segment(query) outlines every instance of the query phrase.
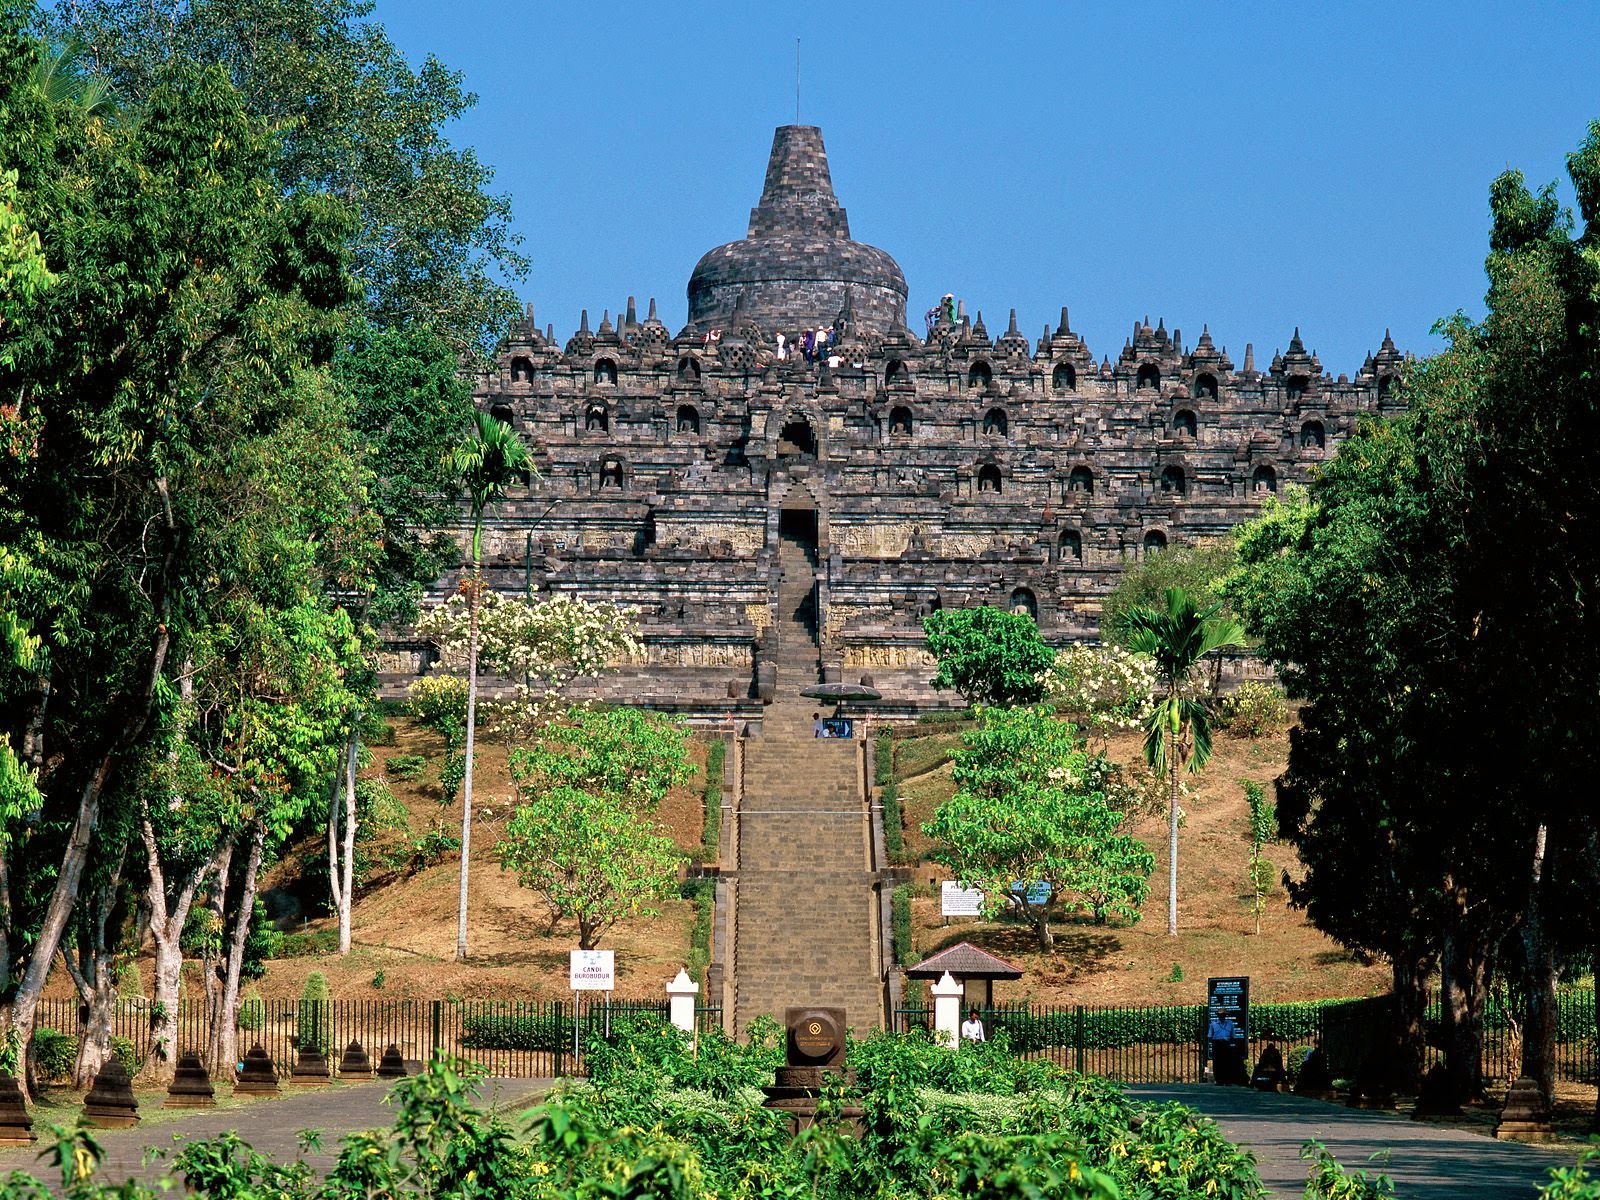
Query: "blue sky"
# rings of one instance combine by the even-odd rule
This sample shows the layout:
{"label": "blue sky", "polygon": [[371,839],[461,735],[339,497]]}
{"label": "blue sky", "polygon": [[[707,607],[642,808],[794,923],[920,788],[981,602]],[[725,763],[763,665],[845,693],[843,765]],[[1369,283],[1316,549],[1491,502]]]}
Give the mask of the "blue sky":
{"label": "blue sky", "polygon": [[376,15],[411,58],[431,52],[464,74],[480,105],[453,133],[495,167],[534,267],[519,291],[564,338],[580,315],[654,295],[674,332],[686,318],[685,284],[700,254],[744,234],[776,125],[793,121],[795,36],[802,38],[801,120],[821,126],[853,236],[893,253],[909,279],[912,321],[944,290],[955,292],[999,334],[1013,305],[1030,339],[1065,305],[1095,354],[1115,357],[1136,320],[1162,318],[1192,345],[1205,323],[1239,364],[1247,341],[1267,360],[1297,325],[1328,371],[1353,373],[1389,327],[1402,348],[1428,352],[1432,322],[1457,308],[1481,313],[1488,184],[1505,167],[1521,168],[1535,184],[1564,176],[1564,158],[1600,113],[1600,4],[1262,4],[514,4],[498,0],[378,0]]}

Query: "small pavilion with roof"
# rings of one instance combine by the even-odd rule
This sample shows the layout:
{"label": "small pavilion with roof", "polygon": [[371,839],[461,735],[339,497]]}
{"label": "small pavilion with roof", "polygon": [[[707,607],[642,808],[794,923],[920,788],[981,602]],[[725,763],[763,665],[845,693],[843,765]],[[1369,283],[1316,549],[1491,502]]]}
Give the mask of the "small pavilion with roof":
{"label": "small pavilion with roof", "polygon": [[967,942],[963,941],[934,954],[906,970],[907,978],[938,981],[947,971],[964,988],[964,1007],[993,1008],[993,984],[995,980],[1018,980],[1024,975],[1021,969]]}

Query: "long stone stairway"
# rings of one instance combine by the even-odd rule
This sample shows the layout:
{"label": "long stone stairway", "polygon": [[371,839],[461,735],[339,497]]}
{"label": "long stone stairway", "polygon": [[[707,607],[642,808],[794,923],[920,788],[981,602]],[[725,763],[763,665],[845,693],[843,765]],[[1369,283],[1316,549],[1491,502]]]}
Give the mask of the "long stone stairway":
{"label": "long stone stairway", "polygon": [[780,1019],[791,1004],[845,1007],[848,1024],[860,1032],[883,1025],[882,962],[869,811],[861,746],[853,740],[814,739],[811,714],[820,707],[797,694],[818,681],[812,553],[805,545],[786,538],[780,542],[781,581],[778,598],[778,697],[764,715],[762,737],[744,741],[736,815],[734,901],[734,1028],[741,1035],[754,1017],[764,1014]]}

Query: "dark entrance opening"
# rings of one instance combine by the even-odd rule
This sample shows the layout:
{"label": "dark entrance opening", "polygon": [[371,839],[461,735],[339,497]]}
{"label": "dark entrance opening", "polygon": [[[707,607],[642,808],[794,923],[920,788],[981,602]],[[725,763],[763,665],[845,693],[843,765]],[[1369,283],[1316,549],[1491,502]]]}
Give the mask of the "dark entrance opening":
{"label": "dark entrance opening", "polygon": [[780,510],[779,535],[781,539],[800,545],[814,554],[817,544],[817,516],[814,509],[786,508]]}
{"label": "dark entrance opening", "polygon": [[784,458],[796,457],[810,459],[815,457],[816,447],[814,435],[810,424],[802,419],[793,419],[783,425],[779,438],[777,448],[778,456]]}

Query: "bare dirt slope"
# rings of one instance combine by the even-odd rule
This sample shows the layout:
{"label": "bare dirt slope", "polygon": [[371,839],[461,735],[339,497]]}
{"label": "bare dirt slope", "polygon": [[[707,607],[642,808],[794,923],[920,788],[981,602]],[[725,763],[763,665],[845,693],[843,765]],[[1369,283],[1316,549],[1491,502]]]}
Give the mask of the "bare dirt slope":
{"label": "bare dirt slope", "polygon": [[[546,906],[495,863],[494,845],[513,810],[505,747],[486,739],[477,746],[469,916],[469,963],[455,963],[458,868],[454,853],[410,877],[383,868],[357,898],[353,918],[353,950],[347,958],[325,953],[272,960],[259,987],[266,998],[297,996],[311,970],[326,973],[336,998],[418,997],[555,998],[566,994],[567,955],[577,944],[575,925],[567,921],[552,931]],[[619,998],[663,998],[663,986],[686,961],[693,918],[693,903],[675,898],[662,904],[660,917],[630,920],[604,933],[600,946],[617,951]],[[444,750],[441,740],[404,719],[395,719],[396,745],[376,748],[369,776],[384,776],[418,835],[438,820],[444,830],[460,833],[461,803],[439,804],[438,770]],[[701,835],[704,744],[693,744],[697,779],[668,796],[659,814],[670,835],[685,849],[698,845]],[[422,778],[407,783],[385,768],[393,756],[425,754],[429,763]],[[294,849],[268,877],[269,886],[293,886],[302,856],[316,849],[308,844]],[[331,918],[311,919],[299,927],[304,934],[333,929]],[[388,834],[374,849],[380,855],[395,845],[398,836]]]}
{"label": "bare dirt slope", "polygon": [[[1263,1001],[1365,995],[1388,990],[1388,972],[1381,964],[1364,965],[1310,926],[1303,913],[1288,909],[1281,886],[1271,896],[1259,936],[1255,934],[1246,873],[1248,813],[1239,779],[1255,779],[1272,795],[1272,780],[1284,769],[1288,736],[1281,732],[1253,740],[1218,734],[1213,758],[1201,776],[1187,778],[1196,791],[1186,802],[1179,852],[1180,934],[1174,939],[1166,934],[1168,861],[1165,810],[1139,817],[1132,828],[1153,850],[1157,861],[1140,922],[1130,926],[1062,925],[1051,953],[1038,953],[1031,929],[1015,923],[942,922],[938,899],[925,885],[948,875],[939,865],[923,861],[915,870],[919,894],[913,901],[914,944],[919,956],[966,939],[1017,964],[1027,973],[1019,983],[998,985],[996,999],[1030,999],[1045,1003],[1125,1005],[1191,1003],[1202,997],[1207,976],[1242,974],[1252,977],[1252,996]],[[944,733],[902,742],[896,761],[919,774],[900,785],[908,851],[922,857],[933,849],[918,827],[953,790],[948,754],[959,742],[958,734]],[[1108,753],[1120,763],[1142,762],[1141,735],[1121,734],[1111,740]],[[1279,874],[1301,869],[1290,847],[1273,844],[1265,852]]]}

